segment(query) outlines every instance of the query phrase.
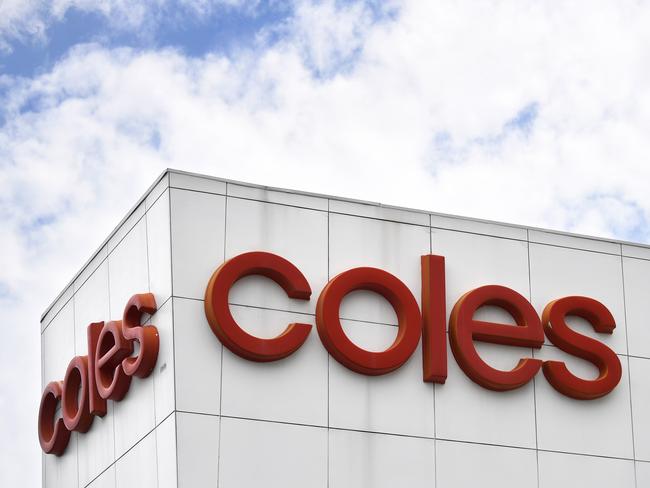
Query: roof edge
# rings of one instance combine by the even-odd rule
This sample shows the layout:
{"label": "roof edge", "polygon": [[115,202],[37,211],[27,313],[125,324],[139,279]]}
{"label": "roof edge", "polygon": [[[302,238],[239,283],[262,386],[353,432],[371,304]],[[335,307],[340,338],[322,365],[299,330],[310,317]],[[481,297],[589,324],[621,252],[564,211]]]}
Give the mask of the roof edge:
{"label": "roof edge", "polygon": [[216,181],[272,191],[295,194],[366,205],[409,212],[413,212],[446,218],[475,222],[531,231],[537,231],[555,235],[571,237],[614,244],[633,246],[639,248],[650,249],[649,244],[575,233],[525,225],[437,212],[385,204],[378,202],[368,201],[359,199],[277,187],[217,177],[188,171],[166,168],[154,181],[119,222],[80,268],[52,301],[41,315],[40,321],[42,322],[46,316],[88,265],[99,253],[120,228],[144,201],[157,185],[169,174],[179,174]]}

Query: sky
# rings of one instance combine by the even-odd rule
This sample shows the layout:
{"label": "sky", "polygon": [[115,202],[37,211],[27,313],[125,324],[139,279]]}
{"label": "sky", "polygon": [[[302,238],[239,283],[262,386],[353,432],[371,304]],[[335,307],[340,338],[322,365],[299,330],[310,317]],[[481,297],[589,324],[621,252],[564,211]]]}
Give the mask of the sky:
{"label": "sky", "polygon": [[650,2],[642,0],[581,1],[475,0],[0,0],[0,326],[3,336],[0,347],[0,486],[40,486],[40,453],[35,427],[40,393],[39,316],[159,174],[168,167],[250,182],[650,244]]}

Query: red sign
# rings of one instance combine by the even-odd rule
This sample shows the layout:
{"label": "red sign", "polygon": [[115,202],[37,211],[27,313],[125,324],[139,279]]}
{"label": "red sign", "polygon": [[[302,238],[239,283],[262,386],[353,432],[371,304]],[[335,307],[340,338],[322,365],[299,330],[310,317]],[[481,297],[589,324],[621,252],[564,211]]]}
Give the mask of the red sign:
{"label": "red sign", "polygon": [[[584,400],[600,398],[613,390],[621,379],[622,369],[617,355],[603,343],[574,331],[565,323],[568,316],[581,317],[590,323],[596,332],[612,334],[616,326],[613,316],[603,304],[590,298],[578,296],[560,298],[549,303],[540,317],[527,299],[510,288],[489,284],[469,291],[456,302],[449,319],[449,341],[454,358],[468,377],[481,386],[494,391],[513,390],[526,384],[542,369],[544,376],[557,391],[572,398]],[[422,336],[423,381],[444,384],[447,376],[445,264],[443,256],[426,255],[421,257],[422,283],[421,309],[408,287],[394,275],[378,268],[358,267],[341,273],[330,280],[321,292],[316,305],[316,328],[322,343],[332,357],[354,372],[367,375],[382,375],[398,369],[412,356]],[[49,382],[42,395],[38,423],[40,445],[45,452],[61,455],[68,444],[71,431],[87,432],[95,416],[105,416],[107,399],[119,401],[126,395],[133,376],[147,377],[154,368],[159,348],[158,331],[154,325],[141,326],[142,315],[156,313],[155,297],[148,293],[135,295],[128,301],[121,321],[100,322],[88,325],[88,356],[76,356],[69,362],[64,381]],[[265,339],[250,335],[238,325],[230,312],[228,297],[231,287],[242,277],[253,275],[265,276],[280,285],[290,299],[309,300],[311,295],[309,283],[297,267],[282,257],[266,252],[248,252],[227,260],[212,275],[205,293],[205,313],[212,331],[229,350],[243,358],[259,362],[280,360],[292,354],[304,343],[312,329],[311,324],[291,323],[277,338]],[[393,344],[382,352],[369,351],[357,345],[347,337],[340,322],[339,309],[344,298],[355,290],[369,290],[382,296],[391,304],[398,318],[398,332]],[[599,377],[590,381],[571,374],[563,362],[525,357],[510,371],[498,370],[485,363],[475,349],[475,341],[540,349],[545,336],[561,350],[590,362],[599,369]],[[493,306],[508,311],[516,325],[474,320],[475,311],[484,306]],[[55,419],[59,401],[62,407],[62,419]],[[140,343],[138,353],[134,355],[134,342]]]}
{"label": "red sign", "polygon": [[[554,300],[545,307],[541,318],[527,299],[510,288],[489,284],[467,292],[456,303],[451,313],[449,324],[449,339],[452,352],[461,369],[475,382],[485,388],[497,391],[512,390],[525,385],[542,369],[544,376],[557,391],[572,398],[584,400],[602,397],[612,391],[620,380],[622,372],[617,354],[601,342],[573,331],[566,323],[567,316],[576,316],[587,320],[596,332],[612,334],[616,326],[613,316],[602,303],[587,297],[571,296]],[[382,375],[395,370],[405,363],[416,349],[421,335],[423,340],[423,378],[425,382],[444,383],[447,376],[445,274],[444,256],[426,255],[421,257],[422,281],[422,312],[412,292],[398,278],[383,270],[369,267],[355,268],[341,273],[330,280],[319,295],[316,308],[316,328],[322,342],[332,357],[351,370],[365,375]],[[228,302],[228,293],[233,284],[242,277],[250,275],[266,276],[279,284],[291,299],[310,300],[311,289],[305,277],[293,264],[279,256],[265,252],[248,252],[228,260],[215,271],[210,280],[205,294],[205,312],[212,330],[225,346],[234,353],[248,360],[263,362],[285,358],[297,350],[306,340],[311,329],[309,324],[292,323],[276,338],[263,339],[250,335],[237,324],[231,315]],[[382,296],[392,305],[398,319],[397,337],[391,346],[380,352],[368,351],[358,346],[347,337],[340,323],[339,308],[345,296],[356,290],[370,290]],[[558,348],[572,355],[589,361],[599,369],[599,378],[588,380],[573,375],[562,361],[521,358],[516,367],[509,371],[498,370],[485,363],[475,349],[474,341],[540,349],[546,336]],[[476,311],[483,306],[499,307],[512,315],[516,325],[480,321],[473,318]]]}
{"label": "red sign", "polygon": [[[91,323],[87,328],[88,356],[75,356],[70,362],[63,381],[53,381],[46,386],[41,399],[38,423],[39,441],[44,452],[60,455],[66,450],[72,430],[83,433],[88,431],[95,416],[103,417],[107,411],[107,400],[120,401],[128,391],[133,375],[144,379],[153,371],[159,351],[159,338],[157,329],[154,325],[140,326],[143,313],[154,314],[157,308],[154,296],[148,293],[134,295],[127,303],[121,321]],[[56,419],[56,411],[60,401],[62,418]],[[139,343],[139,352],[133,357],[135,340]]]}

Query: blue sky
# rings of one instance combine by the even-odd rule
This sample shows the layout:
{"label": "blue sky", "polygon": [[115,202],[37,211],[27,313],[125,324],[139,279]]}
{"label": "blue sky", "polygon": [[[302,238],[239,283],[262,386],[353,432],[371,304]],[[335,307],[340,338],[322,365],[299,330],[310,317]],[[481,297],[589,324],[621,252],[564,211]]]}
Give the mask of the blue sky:
{"label": "blue sky", "polygon": [[229,54],[233,50],[252,45],[260,31],[268,27],[277,27],[290,16],[291,8],[287,3],[266,0],[251,10],[225,6],[217,7],[206,15],[200,15],[188,9],[156,9],[152,15],[155,19],[145,25],[143,29],[132,29],[128,27],[118,27],[111,18],[97,11],[79,9],[73,6],[67,9],[61,19],[55,19],[48,25],[45,39],[27,37],[11,40],[11,52],[0,54],[0,65],[4,74],[31,77],[47,71],[77,43],[97,43],[108,48],[127,47],[138,49],[156,49],[169,48],[178,49],[188,56],[199,57],[211,53]]}
{"label": "blue sky", "polygon": [[[402,206],[649,243],[650,193],[650,66],[646,60],[650,45],[650,5],[635,0],[576,2],[437,0],[344,0],[0,0],[0,226],[0,319],[7,337],[0,346],[0,430],[16,441],[0,447],[0,486],[37,485],[39,452],[33,430],[40,391],[38,324],[41,313],[156,177],[169,167],[255,183],[339,195]],[[29,376],[28,389],[12,373],[18,366]]]}

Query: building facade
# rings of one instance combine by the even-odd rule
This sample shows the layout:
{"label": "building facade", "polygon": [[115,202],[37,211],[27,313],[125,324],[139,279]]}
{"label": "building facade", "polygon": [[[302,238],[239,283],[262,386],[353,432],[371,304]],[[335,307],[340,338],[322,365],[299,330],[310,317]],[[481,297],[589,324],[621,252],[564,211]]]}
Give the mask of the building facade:
{"label": "building facade", "polygon": [[[123,320],[126,302],[135,294],[153,294],[156,311],[138,318],[158,332],[157,354],[150,375],[132,377],[122,399],[107,399],[104,416],[94,415],[87,432],[72,431],[61,455],[43,453],[43,486],[50,488],[257,487],[299,488],[490,487],[508,488],[607,487],[648,487],[650,478],[650,247],[417,211],[227,181],[170,170],[163,174],[42,316],[42,389],[69,376],[71,383],[94,385],[92,375],[69,373],[72,358],[109,353],[89,342],[89,324]],[[614,333],[596,332],[593,322],[573,315],[566,318],[570,328],[605,345],[620,361],[621,373],[612,390],[588,401],[574,398],[554,388],[542,370],[520,386],[499,392],[476,383],[446,339],[446,382],[423,381],[423,341],[391,372],[367,374],[352,370],[325,345],[317,326],[317,305],[327,284],[340,273],[359,267],[376,267],[401,280],[423,310],[422,255],[444,256],[443,309],[448,318],[461,295],[484,285],[507,287],[530,302],[539,318],[549,303],[566,296],[586,296],[604,305],[615,321]],[[289,261],[308,282],[312,298],[291,298],[272,278],[253,273],[237,281],[225,295],[233,318],[248,334],[261,339],[278,337],[292,322],[313,326],[301,345],[281,359],[259,361],[226,347],[206,315],[206,287],[221,264],[250,252],[272,253]],[[380,354],[397,341],[403,316],[375,290],[361,289],[345,295],[339,310],[342,331],[358,348]],[[473,337],[477,353],[490,367],[508,372],[523,358],[564,362],[571,373],[589,383],[608,371],[551,340],[548,335],[532,345],[495,344]],[[477,310],[475,319],[516,326],[512,315],[493,303]],[[44,419],[45,430],[61,417],[62,403],[55,392],[47,398],[56,412]],[[132,353],[144,355],[144,345]]]}

